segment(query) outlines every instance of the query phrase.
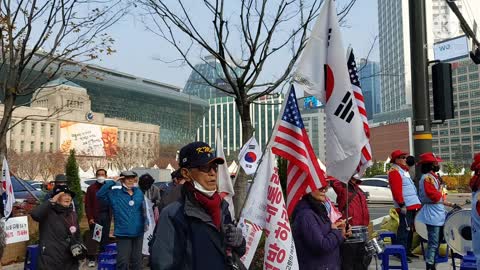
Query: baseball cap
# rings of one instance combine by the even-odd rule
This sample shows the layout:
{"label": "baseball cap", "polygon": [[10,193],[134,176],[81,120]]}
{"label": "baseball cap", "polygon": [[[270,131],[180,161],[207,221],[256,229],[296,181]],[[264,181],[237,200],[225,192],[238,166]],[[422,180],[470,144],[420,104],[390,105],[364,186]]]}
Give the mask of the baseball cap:
{"label": "baseball cap", "polygon": [[67,193],[65,194],[70,194],[73,199],[75,196],[75,192],[74,192],[71,190],[66,186],[59,186],[55,188],[53,192],[53,196],[54,196],[62,192]]}
{"label": "baseball cap", "polygon": [[211,163],[222,164],[225,162],[223,158],[216,157],[215,151],[205,142],[193,142],[181,148],[179,155],[179,166],[182,168],[193,168],[205,165]]}

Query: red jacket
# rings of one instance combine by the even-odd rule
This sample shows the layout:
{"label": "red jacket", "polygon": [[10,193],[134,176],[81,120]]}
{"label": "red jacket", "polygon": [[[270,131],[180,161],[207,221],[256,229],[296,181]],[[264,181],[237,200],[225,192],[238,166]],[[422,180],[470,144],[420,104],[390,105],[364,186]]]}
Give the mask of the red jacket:
{"label": "red jacket", "polygon": [[[400,174],[397,170],[391,169],[388,174],[388,179],[392,194],[393,198],[400,206],[404,205],[404,202],[402,186],[402,178]],[[407,210],[417,210],[421,208],[421,204],[414,204],[416,205],[411,205],[407,207]],[[400,166],[403,170],[408,171],[408,167]]]}
{"label": "red jacket", "polygon": [[[439,181],[429,176],[427,176],[424,181],[424,188],[426,196],[434,203],[438,203],[443,196],[440,183],[439,186],[438,190],[436,186],[435,185],[435,181]],[[433,175],[437,177],[438,180],[438,176],[434,173],[436,172],[429,172]]]}
{"label": "red jacket", "polygon": [[[357,226],[368,226],[370,221],[369,213],[366,196],[359,186],[357,184],[350,181],[349,184],[349,192],[348,197],[351,198],[356,190],[356,193],[352,200],[349,202],[348,217],[353,217],[349,222],[350,225]],[[333,188],[337,195],[337,200],[338,208],[342,213],[342,218],[345,219],[346,217],[346,202],[347,204],[346,184],[335,179],[331,183]]]}
{"label": "red jacket", "polygon": [[108,206],[98,199],[96,195],[97,193],[103,185],[97,182],[95,182],[88,187],[87,190],[85,197],[85,210],[88,221],[92,219],[95,221],[97,221],[99,217],[99,213],[104,212],[108,212],[110,215],[110,209]]}

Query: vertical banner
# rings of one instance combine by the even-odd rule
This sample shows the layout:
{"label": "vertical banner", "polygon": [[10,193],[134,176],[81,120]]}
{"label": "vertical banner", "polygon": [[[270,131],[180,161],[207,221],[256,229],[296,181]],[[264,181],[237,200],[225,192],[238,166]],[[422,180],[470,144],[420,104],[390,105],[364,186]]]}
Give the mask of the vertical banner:
{"label": "vertical banner", "polygon": [[145,196],[144,198],[145,202],[145,218],[148,219],[148,228],[144,235],[142,250],[142,254],[146,255],[150,255],[149,252],[149,241],[152,239],[154,231],[155,225],[153,209],[153,205],[152,201]]}
{"label": "vertical banner", "polygon": [[271,149],[267,149],[261,163],[256,175],[240,219],[239,225],[243,232],[247,243],[247,250],[245,254],[241,259],[245,266],[249,267],[259,243],[263,230],[267,236],[265,247],[264,269],[284,269],[291,270],[298,269],[298,263],[292,234],[288,218],[287,211],[278,174],[278,169],[275,162],[275,156],[272,154]]}
{"label": "vertical banner", "polygon": [[2,197],[4,206],[4,217],[7,218],[11,215],[13,207],[14,201],[15,201],[13,188],[10,175],[8,163],[5,157],[4,158],[2,168],[2,180],[1,178],[3,191]]}

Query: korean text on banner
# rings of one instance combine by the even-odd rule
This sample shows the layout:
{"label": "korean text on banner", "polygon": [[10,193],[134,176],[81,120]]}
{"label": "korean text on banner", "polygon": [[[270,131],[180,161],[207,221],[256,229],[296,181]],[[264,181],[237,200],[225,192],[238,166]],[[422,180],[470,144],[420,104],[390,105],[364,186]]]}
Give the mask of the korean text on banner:
{"label": "korean text on banner", "polygon": [[29,240],[28,220],[27,216],[19,216],[21,217],[16,217],[8,219],[5,223],[6,243],[7,244],[9,244],[27,241]]}
{"label": "korean text on banner", "polygon": [[275,158],[270,149],[267,149],[262,160],[249,196],[240,220],[239,226],[243,229],[244,235],[247,241],[247,253],[242,257],[242,261],[246,267],[249,267],[254,253],[257,247],[262,228],[266,234],[264,269],[298,269],[298,263],[293,239],[287,213],[285,202],[280,184],[278,173],[278,169],[275,165]]}

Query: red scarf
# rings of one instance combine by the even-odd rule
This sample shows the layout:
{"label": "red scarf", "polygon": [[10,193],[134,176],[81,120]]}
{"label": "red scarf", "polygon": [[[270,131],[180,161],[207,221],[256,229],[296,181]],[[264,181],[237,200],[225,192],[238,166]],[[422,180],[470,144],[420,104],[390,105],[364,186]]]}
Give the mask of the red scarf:
{"label": "red scarf", "polygon": [[207,196],[195,189],[192,183],[186,181],[185,186],[187,187],[188,191],[192,192],[193,196],[206,212],[211,216],[213,224],[220,230],[221,220],[221,205],[222,199],[216,191],[212,197]]}

